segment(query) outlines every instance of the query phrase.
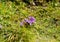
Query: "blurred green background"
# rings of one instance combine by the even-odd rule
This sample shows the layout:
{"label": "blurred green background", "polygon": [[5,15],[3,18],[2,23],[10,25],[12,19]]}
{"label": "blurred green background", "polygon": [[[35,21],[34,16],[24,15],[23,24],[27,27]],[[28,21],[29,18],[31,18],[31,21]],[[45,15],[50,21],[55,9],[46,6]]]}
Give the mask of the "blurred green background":
{"label": "blurred green background", "polygon": [[[0,0],[0,42],[60,42],[60,0]],[[21,21],[26,18],[28,17],[31,16],[35,17],[36,21],[35,24],[31,25],[33,26],[28,25],[27,27],[23,26],[22,28],[20,25]]]}

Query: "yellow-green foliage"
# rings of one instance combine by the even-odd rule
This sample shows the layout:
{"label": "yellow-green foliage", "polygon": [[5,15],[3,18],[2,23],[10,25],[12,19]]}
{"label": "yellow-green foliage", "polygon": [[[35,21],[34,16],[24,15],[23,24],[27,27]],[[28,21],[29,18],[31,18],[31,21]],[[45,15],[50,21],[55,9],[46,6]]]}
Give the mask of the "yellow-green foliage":
{"label": "yellow-green foliage", "polygon": [[[19,4],[14,3],[16,2],[15,0],[14,2],[7,0],[9,1],[5,0],[0,0],[0,42],[60,42],[60,6],[59,8],[60,4],[58,1],[57,3],[51,2],[47,3],[47,6],[44,7],[39,5],[37,7],[36,5],[34,6],[29,5],[28,4],[28,7],[26,3],[21,1],[21,0],[20,1],[18,0],[17,1],[19,1]],[[29,23],[26,27],[26,25],[22,26],[20,26],[21,21],[25,20],[23,19],[30,17],[28,16],[33,16],[36,20],[34,24],[33,25],[29,25]],[[33,0],[27,0],[30,2],[31,1],[32,3]]]}

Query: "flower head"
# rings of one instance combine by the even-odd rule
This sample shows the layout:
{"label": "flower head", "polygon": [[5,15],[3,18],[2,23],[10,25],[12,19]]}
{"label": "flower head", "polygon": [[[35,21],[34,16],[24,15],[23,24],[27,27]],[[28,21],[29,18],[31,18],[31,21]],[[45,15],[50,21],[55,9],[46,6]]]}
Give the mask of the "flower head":
{"label": "flower head", "polygon": [[29,18],[30,19],[25,18],[24,21],[21,22],[20,25],[21,26],[25,25],[24,24],[24,23],[28,24],[27,23],[30,25],[33,25],[31,24],[35,23],[35,18],[31,16],[27,18]]}
{"label": "flower head", "polygon": [[30,19],[25,19],[25,22],[29,23],[31,25],[35,22],[35,18],[31,16],[27,18],[29,18]]}
{"label": "flower head", "polygon": [[35,18],[31,16],[29,18],[29,22],[30,20],[33,24],[35,22]]}

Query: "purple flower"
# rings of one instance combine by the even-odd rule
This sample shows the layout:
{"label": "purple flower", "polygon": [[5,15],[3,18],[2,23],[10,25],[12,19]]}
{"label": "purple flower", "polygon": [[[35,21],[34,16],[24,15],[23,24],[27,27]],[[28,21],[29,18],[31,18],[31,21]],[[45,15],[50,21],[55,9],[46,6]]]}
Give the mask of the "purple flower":
{"label": "purple flower", "polygon": [[35,18],[31,16],[30,15],[28,23],[31,25],[35,22]]}
{"label": "purple flower", "polygon": [[35,22],[35,18],[31,16],[30,15],[29,19],[25,19],[25,22],[30,24],[31,25]]}
{"label": "purple flower", "polygon": [[30,20],[33,24],[35,22],[35,18],[31,16],[29,18],[29,22]]}
{"label": "purple flower", "polygon": [[25,18],[24,21],[23,20],[20,24],[20,26],[22,26],[26,23],[29,23],[31,26],[34,22],[35,24],[35,18],[31,16],[27,18],[29,18],[30,19]]}

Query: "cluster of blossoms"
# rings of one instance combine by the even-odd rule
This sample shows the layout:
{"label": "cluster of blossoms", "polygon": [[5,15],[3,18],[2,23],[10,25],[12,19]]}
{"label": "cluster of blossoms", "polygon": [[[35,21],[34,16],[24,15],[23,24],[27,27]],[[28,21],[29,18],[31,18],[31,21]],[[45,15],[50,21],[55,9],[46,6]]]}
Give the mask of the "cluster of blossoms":
{"label": "cluster of blossoms", "polygon": [[29,17],[24,19],[20,24],[20,26],[24,26],[22,25],[26,24],[33,25],[31,24],[35,23],[35,21],[36,21],[34,17],[30,16]]}

